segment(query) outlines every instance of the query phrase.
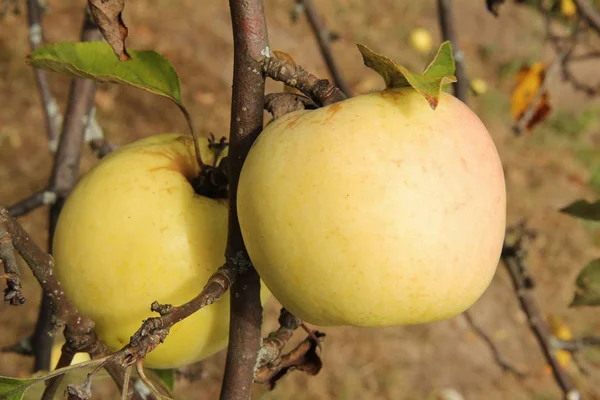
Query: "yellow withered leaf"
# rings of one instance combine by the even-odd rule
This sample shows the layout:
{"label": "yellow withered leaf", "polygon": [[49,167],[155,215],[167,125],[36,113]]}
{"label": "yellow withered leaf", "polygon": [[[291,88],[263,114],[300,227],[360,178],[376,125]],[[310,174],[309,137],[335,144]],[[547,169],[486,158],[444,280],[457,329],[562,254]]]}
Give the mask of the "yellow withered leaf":
{"label": "yellow withered leaf", "polygon": [[567,17],[570,17],[576,14],[577,10],[577,8],[573,0],[561,0],[561,13]]}
{"label": "yellow withered leaf", "polygon": [[[515,86],[512,94],[511,103],[511,116],[516,121],[520,121],[524,115],[536,98],[542,84],[546,71],[545,63],[537,62],[529,66],[521,68],[515,77]],[[525,129],[530,130],[536,125],[541,122],[548,116],[551,109],[550,104],[550,98],[548,92],[544,91],[532,115],[528,119],[525,124]]]}
{"label": "yellow withered leaf", "polygon": [[[560,319],[561,318],[554,314],[549,314],[547,317],[547,321],[549,325],[552,335],[559,339],[564,340],[571,340],[573,337],[572,333],[570,329],[565,322]],[[568,366],[571,360],[572,356],[570,352],[565,350],[557,350],[555,354],[560,365],[564,368]]]}

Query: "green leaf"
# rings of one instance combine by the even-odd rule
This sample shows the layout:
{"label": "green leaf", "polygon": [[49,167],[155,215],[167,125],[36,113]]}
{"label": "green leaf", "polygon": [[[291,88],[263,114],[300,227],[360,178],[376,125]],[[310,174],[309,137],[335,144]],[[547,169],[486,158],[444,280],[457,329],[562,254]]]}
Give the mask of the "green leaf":
{"label": "green leaf", "polygon": [[149,369],[161,382],[171,393],[174,389],[175,381],[175,377],[176,369]]}
{"label": "green leaf", "polygon": [[600,305],[600,259],[598,259],[593,261],[589,264],[581,271],[576,280],[576,288],[574,297],[569,307],[586,306],[596,306]]}
{"label": "green leaf", "polygon": [[41,47],[29,55],[27,62],[34,67],[75,77],[91,79],[102,82],[108,82],[126,84],[169,98],[182,107],[180,83],[178,76],[169,61],[155,51],[128,51],[132,59],[128,61],[120,61],[109,44],[104,42],[61,42]]}
{"label": "green leaf", "polygon": [[585,200],[579,200],[574,202],[560,210],[562,212],[582,219],[594,221],[600,221],[600,199],[594,203],[590,203]]}
{"label": "green leaf", "polygon": [[31,386],[39,382],[39,379],[20,379],[0,376],[0,399],[7,400],[21,400],[27,389]]}
{"label": "green leaf", "polygon": [[387,88],[393,88],[412,87],[425,97],[432,109],[435,109],[439,103],[439,98],[442,86],[457,81],[454,75],[455,69],[455,65],[450,42],[447,41],[441,44],[435,57],[422,74],[412,73],[405,68],[397,64],[392,60],[385,56],[376,53],[360,43],[357,45],[362,55],[365,65],[380,74],[384,80]]}
{"label": "green leaf", "polygon": [[183,104],[179,78],[175,70],[168,60],[156,52],[151,50],[141,51],[128,50],[127,52],[131,59],[124,61],[120,61],[109,44],[104,42],[61,42],[41,47],[28,56],[27,62],[34,67],[75,77],[91,79],[101,82],[109,82],[130,85],[170,99],[174,102],[184,114],[193,137],[198,165],[203,166],[198,145],[198,137],[189,113]]}

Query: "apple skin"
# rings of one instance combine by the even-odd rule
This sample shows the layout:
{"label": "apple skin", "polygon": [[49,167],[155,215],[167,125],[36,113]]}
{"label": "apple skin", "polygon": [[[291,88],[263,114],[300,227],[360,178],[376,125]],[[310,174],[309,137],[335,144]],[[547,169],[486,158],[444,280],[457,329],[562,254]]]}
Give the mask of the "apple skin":
{"label": "apple skin", "polygon": [[312,111],[298,111],[283,116],[266,127],[252,147],[242,169],[238,191],[237,209],[242,233],[250,257],[261,278],[276,299],[291,312],[308,323],[324,326],[382,327],[422,323],[450,318],[469,308],[487,288],[497,268],[505,231],[506,197],[502,165],[492,139],[482,122],[469,108],[453,96],[442,92],[437,110],[431,109],[424,97],[410,87],[362,95]]}
{"label": "apple skin", "polygon": [[[127,145],[110,154],[84,176],[69,195],[59,218],[53,241],[56,274],[66,294],[80,311],[94,321],[98,335],[113,352],[122,348],[141,326],[143,319],[159,315],[150,311],[150,304],[155,301],[164,304],[181,305],[199,294],[210,276],[224,264],[228,221],[228,202],[196,195],[189,181],[200,172],[194,154],[192,136],[177,134],[162,134],[149,137]],[[172,327],[166,340],[146,357],[144,365],[155,368],[177,368],[200,360],[224,348],[228,340],[229,314],[229,293],[218,302],[203,309]],[[215,156],[205,140],[200,144],[203,161],[211,165]],[[268,297],[268,292],[262,291],[263,300]]]}

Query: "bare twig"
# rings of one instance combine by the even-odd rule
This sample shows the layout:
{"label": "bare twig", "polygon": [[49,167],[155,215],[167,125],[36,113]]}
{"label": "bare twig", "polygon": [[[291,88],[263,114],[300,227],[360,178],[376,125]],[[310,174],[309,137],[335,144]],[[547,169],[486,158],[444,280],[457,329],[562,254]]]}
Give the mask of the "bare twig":
{"label": "bare twig", "polygon": [[[53,153],[56,149],[62,118],[59,108],[55,99],[52,95],[48,80],[47,72],[41,69],[35,68],[34,69],[43,107],[50,149]],[[27,0],[27,7],[29,31],[30,50],[34,51],[40,47],[44,40],[43,36],[41,12],[39,0]]]}
{"label": "bare twig", "polygon": [[0,225],[0,265],[2,265],[4,269],[4,274],[0,273],[0,280],[6,280],[7,286],[4,292],[4,300],[7,301],[12,305],[21,305],[25,303],[25,298],[21,291],[22,287],[21,280],[12,242],[11,238],[7,230]]}
{"label": "bare twig", "polygon": [[600,32],[600,13],[589,0],[574,0],[575,4],[576,4],[579,11],[582,15],[596,31]]}
{"label": "bare twig", "polygon": [[524,260],[526,253],[522,245],[521,236],[513,245],[505,241],[501,257],[502,261],[506,268],[510,276],[517,297],[521,307],[527,317],[529,325],[546,359],[552,370],[553,375],[557,383],[560,387],[563,393],[565,400],[579,398],[579,392],[571,378],[558,361],[555,354],[555,350],[552,344],[552,335],[549,327],[547,323],[540,313],[538,305],[531,291],[532,286],[530,276],[526,273],[527,269]]}
{"label": "bare twig", "polygon": [[438,0],[438,14],[443,40],[447,40],[451,42],[454,55],[456,71],[455,73],[457,80],[453,85],[455,96],[466,104],[467,102],[468,90],[469,84],[466,72],[465,61],[465,56],[459,46],[458,37],[456,33],[452,8],[452,0]]}
{"label": "bare twig", "polygon": [[289,86],[297,89],[310,98],[319,106],[329,105],[347,98],[343,92],[325,79],[320,79],[311,73],[296,65],[286,60],[271,56],[263,60],[262,67],[265,74],[274,80],[283,82]]}
{"label": "bare twig", "polygon": [[575,352],[587,347],[600,346],[600,336],[587,336],[568,340],[564,340],[556,338],[553,338],[552,342],[554,347],[558,350],[565,350],[571,352]]}
{"label": "bare twig", "polygon": [[26,356],[33,356],[33,349],[30,336],[26,336],[18,342],[8,346],[0,348],[0,353],[13,353]]}
{"label": "bare twig", "polygon": [[42,191],[35,193],[29,197],[7,208],[9,212],[15,218],[23,216],[36,209],[42,206],[47,205],[51,205],[55,203],[56,199],[56,195],[53,191],[49,190],[42,190]]}
{"label": "bare twig", "polygon": [[232,23],[234,44],[234,64],[229,152],[228,157],[229,200],[229,222],[226,254],[228,260],[233,259],[238,260],[236,267],[241,268],[239,277],[232,286],[231,293],[229,340],[225,369],[220,396],[220,400],[236,400],[249,399],[255,365],[261,341],[262,307],[260,300],[260,279],[250,262],[244,244],[237,215],[237,188],[242,165],[253,143],[263,128],[263,114],[265,79],[261,72],[261,60],[270,56],[267,29],[262,0],[229,0]]}
{"label": "bare twig", "polygon": [[297,0],[297,3],[302,5],[312,30],[316,38],[323,58],[331,75],[335,85],[348,97],[352,97],[352,91],[343,77],[333,56],[329,45],[331,40],[331,36],[317,10],[312,0]]}
{"label": "bare twig", "polygon": [[499,350],[493,341],[480,326],[477,325],[468,311],[464,311],[463,315],[473,331],[485,342],[492,353],[493,357],[495,361],[503,370],[503,371],[512,373],[519,378],[523,378],[525,375],[509,363],[505,361],[501,354]]}

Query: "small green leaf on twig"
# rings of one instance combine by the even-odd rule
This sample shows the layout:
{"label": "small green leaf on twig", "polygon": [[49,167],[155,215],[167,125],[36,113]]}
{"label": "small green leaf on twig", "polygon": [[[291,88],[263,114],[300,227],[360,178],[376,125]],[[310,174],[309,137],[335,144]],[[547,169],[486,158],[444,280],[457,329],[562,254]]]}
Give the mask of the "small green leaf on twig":
{"label": "small green leaf on twig", "polygon": [[593,203],[590,203],[584,200],[578,200],[560,210],[562,212],[582,219],[594,221],[600,221],[600,200]]}
{"label": "small green leaf on twig", "polygon": [[393,88],[412,87],[425,97],[432,109],[435,109],[439,103],[439,97],[442,90],[442,86],[457,81],[454,75],[455,69],[455,65],[450,42],[447,41],[441,44],[435,57],[422,74],[418,74],[412,73],[405,68],[397,64],[392,60],[382,55],[378,54],[361,44],[357,44],[358,48],[362,55],[365,65],[380,74],[384,80],[387,88]]}
{"label": "small green leaf on twig", "polygon": [[197,161],[200,167],[204,166],[200,154],[197,135],[190,115],[183,103],[181,96],[180,80],[175,70],[168,60],[155,51],[128,51],[132,59],[125,62],[119,61],[109,44],[102,42],[61,42],[41,47],[28,56],[27,62],[34,67],[75,77],[90,79],[102,82],[107,82],[130,85],[170,99],[178,106],[183,113],[187,121],[194,140]]}
{"label": "small green leaf on twig", "polygon": [[31,386],[39,382],[39,379],[20,379],[0,376],[0,399],[7,400],[21,400],[26,390]]}
{"label": "small green leaf on twig", "polygon": [[596,306],[600,305],[600,259],[598,259],[593,261],[589,264],[581,271],[576,280],[576,288],[574,297],[569,307],[586,306]]}
{"label": "small green leaf on twig", "polygon": [[124,0],[88,0],[89,9],[95,20],[103,36],[111,46],[115,53],[121,61],[126,61],[132,59],[125,46],[125,40],[128,35],[128,29],[125,25],[122,19],[122,12],[124,8]]}

